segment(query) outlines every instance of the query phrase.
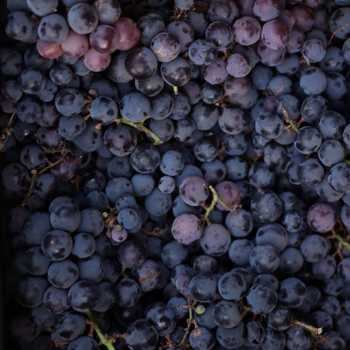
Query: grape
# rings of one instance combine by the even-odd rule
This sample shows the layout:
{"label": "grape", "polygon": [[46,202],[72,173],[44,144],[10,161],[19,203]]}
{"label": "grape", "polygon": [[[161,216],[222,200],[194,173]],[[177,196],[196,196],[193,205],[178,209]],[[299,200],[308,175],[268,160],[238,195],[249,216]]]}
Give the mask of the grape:
{"label": "grape", "polygon": [[310,8],[305,6],[300,5],[302,6],[295,6],[292,10],[292,14],[295,19],[296,23],[296,27],[297,27],[304,32],[309,31],[310,31],[314,24],[314,14]]}
{"label": "grape", "polygon": [[256,245],[271,245],[279,252],[283,251],[287,247],[288,241],[288,236],[286,231],[282,225],[274,223],[275,224],[269,224],[261,226],[256,233]]}
{"label": "grape", "polygon": [[82,94],[78,90],[74,88],[64,88],[60,89],[55,98],[55,104],[56,108],[59,112],[65,116],[70,116],[81,112],[84,105],[84,98]]}
{"label": "grape", "polygon": [[269,67],[274,67],[280,65],[283,61],[285,54],[285,53],[284,49],[280,49],[276,50],[269,48],[261,42],[258,42],[257,52],[263,64]]}
{"label": "grape", "polygon": [[110,64],[111,60],[111,57],[109,53],[101,53],[96,50],[91,48],[85,53],[84,58],[84,64],[88,70],[92,71],[93,72],[100,72],[106,69],[107,69]]}
{"label": "grape", "polygon": [[155,74],[150,77],[145,79],[137,80],[135,80],[135,88],[140,92],[148,97],[154,97],[158,95],[163,90],[164,86],[164,80],[157,74]]}
{"label": "grape", "polygon": [[152,112],[151,110],[152,119],[157,120],[163,120],[167,118],[172,112],[174,107],[174,101],[173,97],[169,93],[165,93],[163,92],[157,96],[152,99]]}
{"label": "grape", "polygon": [[77,3],[69,9],[67,17],[68,23],[72,30],[78,34],[88,34],[94,31],[97,26],[98,22],[98,14],[95,8],[89,4],[83,3]]}
{"label": "grape", "polygon": [[121,9],[120,5],[119,0],[96,0],[94,4],[96,8],[98,15],[100,23],[112,25],[113,24],[120,18],[121,13]]}
{"label": "grape", "polygon": [[57,230],[61,230],[69,232],[73,232],[79,227],[81,220],[81,216],[80,212],[78,208],[72,200],[68,197],[56,197],[51,203],[49,207],[50,215],[50,222],[52,227]]}
{"label": "grape", "polygon": [[76,264],[69,260],[66,260],[61,262],[55,262],[51,264],[48,270],[48,280],[54,287],[64,289],[68,289],[78,280],[79,276],[79,270]]}
{"label": "grape", "polygon": [[125,17],[121,17],[114,25],[115,36],[115,40],[113,44],[114,47],[119,50],[124,51],[130,50],[131,48],[135,47],[140,39],[141,34],[135,23],[130,19]]}
{"label": "grape", "polygon": [[317,95],[323,92],[326,88],[327,81],[326,78],[325,74],[319,68],[315,67],[310,67],[306,69],[305,69],[302,74],[300,80],[300,86],[306,95]]}
{"label": "grape", "polygon": [[211,22],[212,21],[223,21],[228,23],[232,23],[233,20],[238,16],[239,12],[238,8],[235,2],[234,2],[230,0],[215,0],[210,3],[208,11],[208,16]]}
{"label": "grape", "polygon": [[166,63],[162,63],[160,68],[161,74],[163,78],[169,85],[181,87],[187,84],[191,77],[191,71],[189,63],[184,59],[179,57],[174,60],[170,62]]}
{"label": "grape", "polygon": [[253,8],[253,12],[255,16],[257,16],[260,20],[264,21],[268,21],[278,17],[281,11],[282,4],[279,1],[275,0],[255,0]]}
{"label": "grape", "polygon": [[280,288],[278,297],[281,304],[290,308],[295,308],[301,306],[304,300],[306,292],[306,287],[303,282],[296,278],[292,277],[286,279],[281,282],[281,286]]}
{"label": "grape", "polygon": [[189,335],[189,342],[191,346],[194,350],[201,350],[199,349],[207,350],[211,349],[214,344],[214,341],[212,333],[205,328],[203,327],[199,327],[193,330],[192,330],[190,334]]}
{"label": "grape", "polygon": [[200,221],[196,216],[192,214],[188,214],[184,213],[176,217],[172,225],[171,231],[173,236],[175,240],[184,245],[188,245],[195,241],[199,240],[202,234],[202,229]]}
{"label": "grape", "polygon": [[62,64],[58,64],[53,66],[50,70],[49,75],[52,82],[56,85],[68,85],[73,79],[73,73],[71,69],[66,65]]}
{"label": "grape", "polygon": [[313,231],[321,233],[325,233],[332,230],[336,224],[335,213],[334,209],[330,205],[323,203],[317,203],[309,208],[307,215],[307,220],[308,224],[312,229]]}
{"label": "grape", "polygon": [[166,336],[173,332],[176,326],[175,317],[175,313],[173,309],[160,304],[156,304],[147,312],[146,317],[154,326],[158,332],[162,336]]}
{"label": "grape", "polygon": [[135,134],[132,129],[122,125],[119,126],[107,128],[105,132],[103,137],[104,139],[104,143],[110,152],[114,155],[122,157],[131,154],[135,149],[136,145],[136,141]]}
{"label": "grape", "polygon": [[209,84],[213,85],[222,84],[225,80],[227,77],[228,71],[227,73],[225,61],[221,60],[216,60],[207,65],[203,67],[203,77]]}
{"label": "grape", "polygon": [[214,61],[216,54],[215,47],[213,43],[201,39],[197,39],[189,46],[188,50],[188,54],[190,59],[194,64],[199,65],[206,65]]}
{"label": "grape", "polygon": [[66,259],[71,253],[73,248],[73,244],[72,239],[68,233],[64,231],[54,230],[55,231],[50,231],[42,237],[41,242],[41,247],[44,254],[54,261],[61,261]]}
{"label": "grape", "polygon": [[63,53],[62,44],[54,43],[50,43],[40,40],[38,40],[36,46],[38,53],[43,57],[49,59],[56,59],[60,57]]}
{"label": "grape", "polygon": [[275,50],[280,50],[285,48],[288,35],[288,28],[285,23],[279,20],[274,20],[264,24],[262,28],[261,37],[263,44],[270,49]]}
{"label": "grape", "polygon": [[316,234],[312,234],[312,235],[307,236],[303,241],[301,245],[301,251],[306,261],[313,263],[315,263],[326,257],[326,256],[329,252],[330,246],[328,241],[322,237]]}
{"label": "grape", "polygon": [[140,18],[137,24],[138,28],[140,28],[141,32],[141,39],[140,39],[143,45],[149,45],[151,42],[152,38],[158,34],[158,33],[163,32],[165,28],[165,24],[161,16],[155,13],[148,13]]}
{"label": "grape", "polygon": [[261,26],[259,22],[253,17],[246,16],[237,19],[233,25],[233,32],[235,41],[241,45],[245,46],[249,46],[254,44],[258,42],[260,38],[261,30]]}
{"label": "grape", "polygon": [[140,93],[134,92],[123,96],[120,105],[120,111],[122,116],[134,122],[140,122],[142,121],[151,114],[151,105],[149,99],[144,96]]}
{"label": "grape", "polygon": [[292,274],[296,273],[302,269],[304,262],[304,261],[303,257],[301,253],[298,249],[292,248],[290,247],[283,251],[280,257],[280,267],[281,271]]}
{"label": "grape", "polygon": [[149,350],[155,350],[158,342],[158,334],[149,322],[145,320],[137,320],[128,327],[125,340],[128,346],[129,346],[136,350],[146,349]]}
{"label": "grape", "polygon": [[182,10],[187,11],[185,10],[190,10],[194,4],[194,1],[192,0],[175,0],[175,4],[176,8]]}
{"label": "grape", "polygon": [[169,62],[175,59],[179,54],[181,50],[181,46],[180,44],[173,35],[167,32],[162,32],[153,37],[151,44],[151,48],[157,58],[159,62]]}
{"label": "grape", "polygon": [[107,97],[103,96],[99,96],[92,101],[90,108],[90,114],[92,118],[105,124],[109,124],[113,122],[117,117],[119,112],[117,104],[114,102],[112,98]]}
{"label": "grape", "polygon": [[277,304],[277,300],[278,300],[276,292],[267,286],[261,285],[262,284],[257,284],[250,288],[247,297],[247,301],[249,305],[252,309],[254,313],[259,314],[267,314],[273,311]]}
{"label": "grape", "polygon": [[34,43],[37,38],[37,24],[31,16],[27,12],[21,11],[14,11],[9,13],[5,30],[6,31],[6,35],[13,39],[26,43]]}
{"label": "grape", "polygon": [[277,250],[271,245],[267,244],[265,245],[259,245],[253,248],[250,253],[249,258],[249,262],[251,267],[259,273],[270,272],[274,272],[279,267],[280,263],[280,259]]}
{"label": "grape", "polygon": [[329,20],[329,24],[330,30],[335,37],[341,39],[346,39],[349,29],[347,25],[347,18],[350,14],[350,9],[346,7],[344,8],[339,8],[334,11],[331,16]]}
{"label": "grape", "polygon": [[315,38],[313,38],[305,41],[302,50],[303,54],[310,63],[314,63],[322,61],[326,55],[326,50],[324,42],[322,40]]}
{"label": "grape", "polygon": [[231,242],[231,238],[229,233],[224,226],[217,224],[213,224],[206,227],[200,240],[200,244],[203,251],[207,254],[211,256],[220,256],[225,254],[228,250]]}
{"label": "grape", "polygon": [[29,308],[34,308],[38,306],[42,303],[43,295],[45,291],[48,286],[48,282],[44,278],[38,277],[25,277],[18,282],[15,293],[16,299],[20,305]]}
{"label": "grape", "polygon": [[183,52],[187,50],[189,45],[193,42],[194,38],[194,30],[191,25],[184,21],[174,21],[168,24],[167,28],[168,32],[176,38],[179,43],[181,47],[181,51]]}
{"label": "grape", "polygon": [[89,40],[91,47],[100,53],[111,53],[115,51],[114,42],[114,35],[115,35],[113,26],[107,25],[99,25],[89,36]]}
{"label": "grape", "polygon": [[94,339],[92,337],[88,336],[81,336],[72,341],[68,346],[67,350],[84,350],[82,349],[89,350],[96,350],[98,349],[98,345]]}
{"label": "grape", "polygon": [[185,203],[191,206],[200,206],[206,201],[209,196],[207,185],[203,179],[197,176],[190,176],[183,180],[180,186],[180,194]]}
{"label": "grape", "polygon": [[148,292],[157,289],[163,289],[167,281],[168,275],[168,271],[165,266],[158,262],[149,259],[144,262],[137,270],[138,283],[140,284],[141,288],[144,292]]}
{"label": "grape", "polygon": [[58,4],[58,0],[51,0],[47,1],[39,0],[40,1],[34,0],[27,0],[26,2],[31,11],[38,16],[44,16],[56,11],[57,9]]}
{"label": "grape", "polygon": [[66,21],[64,17],[60,15],[56,14],[50,14],[50,15],[43,17],[40,22],[38,28],[38,35],[41,40],[48,42],[59,43],[63,43],[66,39],[69,33],[69,29]]}
{"label": "grape", "polygon": [[244,332],[244,327],[242,322],[241,322],[234,328],[226,329],[228,328],[218,327],[216,331],[216,338],[219,344],[225,348],[228,349],[235,349],[239,348],[245,343]]}
{"label": "grape", "polygon": [[233,34],[231,29],[226,23],[217,21],[218,22],[212,22],[207,28],[205,34],[206,40],[213,43],[214,44],[218,47],[222,47],[223,48],[229,46],[232,42],[233,38]]}
{"label": "grape", "polygon": [[213,315],[214,313],[214,321],[217,325],[219,327],[226,328],[230,329],[235,327],[239,324],[241,320],[240,313],[238,306],[234,303],[229,301],[221,301],[215,305]]}

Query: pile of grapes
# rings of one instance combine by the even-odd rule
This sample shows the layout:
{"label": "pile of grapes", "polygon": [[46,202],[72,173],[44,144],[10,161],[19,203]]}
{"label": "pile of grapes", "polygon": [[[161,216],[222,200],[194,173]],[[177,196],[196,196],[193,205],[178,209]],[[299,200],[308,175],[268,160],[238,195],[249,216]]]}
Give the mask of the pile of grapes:
{"label": "pile of grapes", "polygon": [[0,48],[0,132],[2,213],[6,218],[6,326],[13,349],[24,350],[334,350],[350,350],[350,0],[8,0],[8,12],[4,29],[7,38]]}

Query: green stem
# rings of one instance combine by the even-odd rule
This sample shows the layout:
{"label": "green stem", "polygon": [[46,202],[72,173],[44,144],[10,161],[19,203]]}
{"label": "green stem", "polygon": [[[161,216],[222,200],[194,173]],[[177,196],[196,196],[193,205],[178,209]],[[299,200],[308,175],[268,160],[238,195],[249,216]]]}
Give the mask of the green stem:
{"label": "green stem", "polygon": [[114,343],[114,339],[107,337],[103,334],[100,328],[94,319],[94,318],[91,312],[88,312],[88,317],[92,327],[96,334],[101,344],[105,346],[108,350],[115,350]]}
{"label": "green stem", "polygon": [[121,118],[117,120],[119,124],[120,123],[136,129],[144,133],[149,137],[152,139],[154,145],[158,145],[162,144],[162,142],[158,135],[157,135],[152,131],[146,127],[144,126],[144,122],[149,118],[147,118],[141,122],[132,122],[125,118]]}
{"label": "green stem", "polygon": [[207,223],[210,224],[210,222],[209,217],[211,213],[214,209],[219,199],[217,193],[213,187],[210,184],[209,189],[212,195],[212,199],[211,202],[208,207],[205,208],[205,211],[204,218]]}
{"label": "green stem", "polygon": [[295,320],[293,323],[294,324],[303,328],[309,331],[312,335],[317,336],[318,336],[322,335],[323,331],[323,329],[322,328],[318,328],[307,324],[303,322]]}
{"label": "green stem", "polygon": [[209,185],[211,186],[208,187],[211,193],[212,197],[212,199],[210,205],[207,207],[205,207],[205,211],[204,218],[207,223],[210,224],[209,216],[214,209],[218,202],[225,210],[230,211],[234,210],[234,208],[229,208],[226,203],[223,202],[219,197],[216,191],[213,186]]}
{"label": "green stem", "polygon": [[339,235],[338,234],[334,234],[334,236],[338,241],[340,245],[344,247],[344,248],[350,252],[350,243],[348,242],[343,238]]}
{"label": "green stem", "polygon": [[184,345],[185,344],[190,332],[193,321],[193,314],[192,307],[189,303],[189,315],[187,321],[187,326],[186,331],[180,343],[180,347]]}

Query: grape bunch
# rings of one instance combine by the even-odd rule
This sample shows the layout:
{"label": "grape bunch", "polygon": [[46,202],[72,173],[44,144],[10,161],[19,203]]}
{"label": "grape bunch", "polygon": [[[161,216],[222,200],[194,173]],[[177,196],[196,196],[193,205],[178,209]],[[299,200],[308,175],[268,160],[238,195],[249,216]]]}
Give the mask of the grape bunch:
{"label": "grape bunch", "polygon": [[7,348],[45,350],[346,350],[350,348],[350,120],[349,113],[350,21],[350,0],[18,0],[8,1],[5,27],[6,41],[0,45],[0,115],[1,189],[5,227],[5,301]]}

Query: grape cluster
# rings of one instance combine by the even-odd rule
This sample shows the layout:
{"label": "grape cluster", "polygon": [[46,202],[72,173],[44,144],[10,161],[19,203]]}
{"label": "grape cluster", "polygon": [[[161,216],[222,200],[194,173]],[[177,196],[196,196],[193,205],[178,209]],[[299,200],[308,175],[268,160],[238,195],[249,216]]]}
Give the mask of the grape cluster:
{"label": "grape cluster", "polygon": [[12,348],[42,350],[225,350],[346,350],[350,348],[350,120],[349,114],[350,20],[350,0],[18,0],[9,2],[5,30],[8,42],[0,47],[0,112],[1,187],[7,226],[6,295],[7,325]]}

